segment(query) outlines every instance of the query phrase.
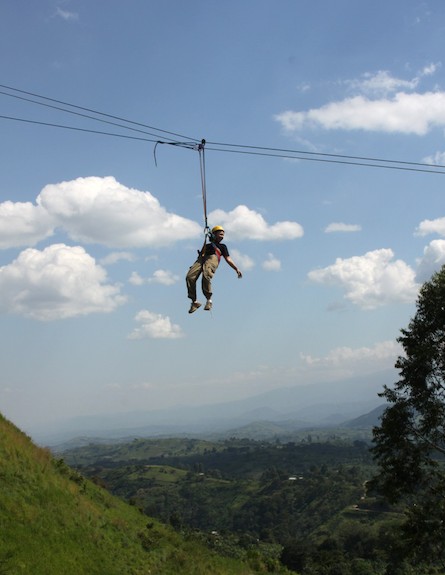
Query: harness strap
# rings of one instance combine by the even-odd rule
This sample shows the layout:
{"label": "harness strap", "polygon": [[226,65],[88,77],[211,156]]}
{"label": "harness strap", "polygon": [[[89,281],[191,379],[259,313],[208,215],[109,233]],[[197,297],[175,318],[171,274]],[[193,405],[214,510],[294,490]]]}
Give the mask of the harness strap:
{"label": "harness strap", "polygon": [[206,253],[207,237],[207,233],[205,236],[203,245],[200,252],[197,252],[200,254],[201,258],[204,258]]}
{"label": "harness strap", "polygon": [[220,249],[216,246],[216,244],[212,242],[211,244],[213,247],[215,251],[215,253],[218,259],[218,264],[220,261],[222,253]]}
{"label": "harness strap", "polygon": [[[221,255],[222,257],[222,252],[218,246],[213,242],[212,242],[208,245],[210,245],[214,248],[215,254],[213,255],[216,255],[218,259],[218,264],[220,263]],[[201,250],[202,251],[198,251],[198,254],[200,254],[201,258],[204,258],[206,254],[206,248],[207,244],[205,239],[203,246]]]}

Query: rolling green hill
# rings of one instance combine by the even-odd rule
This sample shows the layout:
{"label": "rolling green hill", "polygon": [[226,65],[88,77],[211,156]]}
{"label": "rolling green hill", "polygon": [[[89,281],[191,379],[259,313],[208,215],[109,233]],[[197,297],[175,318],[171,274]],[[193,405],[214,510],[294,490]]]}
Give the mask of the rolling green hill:
{"label": "rolling green hill", "polygon": [[127,504],[86,479],[69,467],[60,459],[54,459],[49,451],[35,446],[29,437],[0,415],[0,575],[178,575],[252,575],[256,573],[286,573],[283,567],[262,564],[258,557],[251,559],[250,564],[216,554],[192,538],[185,538],[171,528],[143,514],[135,507]]}

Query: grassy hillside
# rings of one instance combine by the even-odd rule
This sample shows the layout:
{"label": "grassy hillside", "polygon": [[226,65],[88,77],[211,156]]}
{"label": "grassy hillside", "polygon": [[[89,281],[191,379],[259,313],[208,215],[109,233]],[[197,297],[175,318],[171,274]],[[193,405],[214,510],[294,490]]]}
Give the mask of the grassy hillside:
{"label": "grassy hillside", "polygon": [[135,508],[114,497],[67,466],[62,460],[54,459],[49,451],[36,447],[28,437],[0,415],[0,575],[178,575],[250,575],[263,572],[285,573],[277,567],[276,571],[269,565],[263,565],[256,559],[248,565],[227,557],[221,557],[193,540],[186,540],[170,528],[142,514]]}

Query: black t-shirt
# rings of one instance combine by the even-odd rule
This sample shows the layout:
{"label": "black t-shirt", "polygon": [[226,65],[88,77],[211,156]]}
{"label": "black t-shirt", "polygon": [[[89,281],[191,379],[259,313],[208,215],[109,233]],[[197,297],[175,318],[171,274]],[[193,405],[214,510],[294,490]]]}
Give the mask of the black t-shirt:
{"label": "black t-shirt", "polygon": [[229,256],[229,252],[227,247],[225,244],[221,243],[211,242],[213,243],[206,244],[205,253],[206,256],[215,255],[215,247],[217,247],[220,251],[222,256],[225,258]]}

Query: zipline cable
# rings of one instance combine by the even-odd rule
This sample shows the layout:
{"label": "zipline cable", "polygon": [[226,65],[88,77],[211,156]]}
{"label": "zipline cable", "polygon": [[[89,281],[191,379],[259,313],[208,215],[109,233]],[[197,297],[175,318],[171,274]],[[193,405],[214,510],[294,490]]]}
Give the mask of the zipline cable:
{"label": "zipline cable", "polygon": [[197,143],[200,141],[195,138],[191,138],[177,133],[165,130],[117,116],[80,106],[31,92],[5,85],[0,84],[0,88],[7,89],[16,92],[28,95],[67,106],[82,110],[128,123],[157,131],[165,134],[169,134],[187,140],[191,140]]}
{"label": "zipline cable", "polygon": [[[436,165],[407,162],[394,161],[394,163],[400,163],[405,165],[388,165],[393,161],[389,160],[381,160],[387,164],[370,163],[373,159],[369,158],[370,162],[363,162],[335,159],[293,155],[298,153],[311,154],[311,152],[296,152],[289,151],[289,154],[275,153],[271,153],[275,148],[263,148],[271,151],[270,153],[255,151],[255,147],[245,146],[254,150],[227,149],[211,147],[206,148],[212,151],[286,159],[319,162],[355,166],[397,170],[415,172],[444,175],[445,171],[435,168],[445,168],[445,165]],[[134,140],[155,143],[156,145],[161,144],[166,144],[195,150],[198,145],[190,142],[162,141],[149,138],[139,137],[90,129],[33,120],[22,118],[0,115],[0,119],[4,119],[26,123],[82,132]],[[337,155],[336,158],[356,158],[353,156],[343,156]],[[430,169],[424,169],[413,167],[406,167],[411,165],[414,166],[424,166]]]}
{"label": "zipline cable", "polygon": [[[52,123],[33,120],[2,115],[0,115],[0,119],[12,120],[15,121],[45,126],[77,131],[96,134],[117,137],[141,141],[150,142],[156,143],[158,140],[121,134],[83,128]],[[167,143],[173,144],[173,142],[169,142]]]}
{"label": "zipline cable", "polygon": [[[243,150],[236,150],[213,148],[208,148],[208,150],[229,153],[234,153],[250,155],[277,158],[318,162],[355,166],[379,168],[415,172],[445,175],[445,171],[436,169],[436,165],[424,164],[418,164],[412,163],[412,165],[425,165],[431,169],[412,168],[395,165],[385,165],[372,163],[318,158],[285,154],[268,153],[264,152]],[[76,127],[9,116],[0,115],[0,119],[3,119],[69,130],[108,136],[153,143],[157,144],[165,144],[182,147],[189,149],[196,149],[196,146],[188,142],[166,142],[152,139],[102,131]],[[437,165],[438,168],[444,168],[445,166]],[[349,156],[340,156],[346,158]],[[384,161],[390,162],[388,159]],[[407,161],[406,164],[411,165]]]}
{"label": "zipline cable", "polygon": [[[215,142],[208,142],[208,144],[221,147],[207,147],[213,151],[234,153],[299,160],[314,161],[366,167],[382,168],[426,173],[445,174],[444,165],[378,158],[305,151],[261,146]],[[97,134],[151,142],[156,142],[154,154],[156,163],[156,145],[161,144],[167,144],[196,150],[200,145],[197,139],[181,136],[190,141],[177,141],[167,136],[164,140],[156,139],[131,137],[126,135],[106,132],[58,124],[2,115],[0,118],[23,122]],[[58,100],[23,90],[0,84],[0,87],[13,91],[83,110],[100,115],[174,136],[180,136],[180,134],[153,127],[145,124]],[[139,132],[146,135],[158,137],[158,135],[128,126],[105,120],[56,106],[0,91],[0,95],[4,95],[72,114],[113,125],[121,128]]]}
{"label": "zipline cable", "polygon": [[[233,148],[248,149],[273,152],[285,152],[299,154],[330,157],[337,158],[342,158],[352,160],[361,160],[397,164],[419,166],[445,168],[445,165],[435,164],[434,165],[425,163],[399,160],[393,160],[369,157],[344,155],[338,154],[306,151],[300,150],[296,150],[258,146],[237,144],[233,144],[214,142],[208,142],[208,144]],[[208,148],[214,150],[223,151],[216,148]]]}
{"label": "zipline cable", "polygon": [[[221,146],[228,149],[224,150],[217,148],[209,148],[207,149],[218,151],[224,151],[240,153],[248,153],[244,150],[253,150],[259,152],[255,154],[251,153],[251,155],[259,155],[288,158],[286,157],[302,160],[307,159],[314,161],[314,157],[289,156],[280,154],[283,152],[290,154],[300,154],[306,156],[310,156],[332,158],[337,158],[344,161],[335,161],[329,162],[350,165],[381,167],[386,167],[375,164],[369,164],[369,162],[376,162],[390,164],[398,164],[408,166],[422,166],[429,169],[425,170],[408,170],[411,171],[418,171],[432,173],[443,173],[435,168],[445,168],[445,165],[386,159],[315,152],[258,146],[217,142],[210,141],[206,143],[216,146]],[[0,88],[4,88],[16,92],[33,96],[45,100],[50,101],[115,119],[174,136],[179,136],[186,140],[190,140],[190,144],[187,142],[178,142],[169,138],[171,145],[175,145],[185,147],[192,149],[199,144],[199,140],[168,131],[113,115],[105,113],[69,103],[59,100],[9,86],[0,84]],[[2,94],[42,105],[46,104],[4,92],[0,92]],[[133,129],[127,126],[110,122],[111,124],[116,125],[125,129]],[[56,109],[70,113],[75,112],[54,106]],[[98,121],[105,121],[94,117],[77,114]],[[141,132],[151,136],[155,134],[145,132],[141,130]],[[75,129],[79,130],[81,129],[65,126],[66,129]],[[91,130],[84,129],[93,133],[101,133]],[[109,135],[120,136],[117,134],[111,134],[103,133],[105,135]],[[27,121],[19,118],[15,119],[19,121]],[[168,143],[170,142],[159,141],[157,143]],[[14,119],[9,117],[3,116],[3,118]],[[360,164],[354,160],[361,160]],[[42,122],[33,122],[35,123],[46,124]],[[398,169],[393,166],[392,169]]]}
{"label": "zipline cable", "polygon": [[158,134],[154,134],[134,127],[128,126],[100,118],[78,112],[42,102],[19,96],[0,91],[0,95],[4,95],[12,97],[16,99],[33,103],[38,105],[57,110],[96,121],[116,126],[133,131],[153,136],[158,137]]}
{"label": "zipline cable", "polygon": [[[382,164],[373,163],[342,160],[326,159],[315,157],[301,156],[284,154],[266,153],[252,151],[232,150],[228,149],[212,148],[207,148],[212,151],[213,151],[251,155],[289,159],[328,163],[341,164],[346,165],[379,168],[406,171],[427,173],[436,174],[445,174],[445,171],[441,170],[436,170],[436,165],[426,164],[417,164],[413,162],[404,162],[405,164],[412,165],[428,166],[430,169],[413,168],[396,165]],[[438,168],[445,168],[443,165],[437,165]],[[385,162],[391,162],[391,160],[381,160]],[[348,156],[339,156],[342,157],[348,158]]]}

